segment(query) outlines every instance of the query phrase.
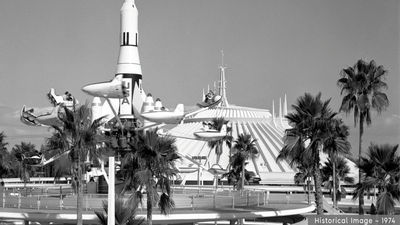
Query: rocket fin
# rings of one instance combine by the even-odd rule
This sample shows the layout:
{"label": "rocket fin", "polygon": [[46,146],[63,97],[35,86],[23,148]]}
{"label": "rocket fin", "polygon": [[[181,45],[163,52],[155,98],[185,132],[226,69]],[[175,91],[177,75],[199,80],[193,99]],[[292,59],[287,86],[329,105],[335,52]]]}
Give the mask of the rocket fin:
{"label": "rocket fin", "polygon": [[183,115],[184,111],[184,105],[182,104],[178,104],[174,111],[174,112],[179,113]]}
{"label": "rocket fin", "polygon": [[143,102],[143,96],[137,84],[135,84],[133,94],[134,92],[133,98],[133,102],[132,107],[137,109],[140,112],[142,109],[144,100]]}

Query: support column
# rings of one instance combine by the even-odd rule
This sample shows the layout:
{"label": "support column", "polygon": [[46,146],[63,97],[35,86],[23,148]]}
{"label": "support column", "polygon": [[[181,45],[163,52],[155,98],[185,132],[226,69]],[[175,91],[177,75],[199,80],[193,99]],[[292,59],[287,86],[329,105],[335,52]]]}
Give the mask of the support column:
{"label": "support column", "polygon": [[115,166],[115,159],[112,155],[110,158],[109,156],[109,172],[108,179],[109,177],[108,190],[108,225],[115,225],[115,170],[114,172]]}

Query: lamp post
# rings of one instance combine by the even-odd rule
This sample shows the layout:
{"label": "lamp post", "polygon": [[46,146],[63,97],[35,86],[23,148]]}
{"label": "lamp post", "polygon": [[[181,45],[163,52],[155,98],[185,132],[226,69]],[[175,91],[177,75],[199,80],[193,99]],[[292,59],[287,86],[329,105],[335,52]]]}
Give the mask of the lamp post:
{"label": "lamp post", "polygon": [[215,187],[215,191],[217,191],[218,187],[218,175],[221,175],[227,172],[226,170],[221,167],[222,166],[218,164],[214,164],[209,170],[212,174],[214,174],[216,184]]}
{"label": "lamp post", "polygon": [[198,169],[197,182],[200,190],[200,172],[201,166],[200,168],[201,162],[201,160],[206,160],[207,158],[207,156],[192,156],[193,161],[194,160],[198,160]]}

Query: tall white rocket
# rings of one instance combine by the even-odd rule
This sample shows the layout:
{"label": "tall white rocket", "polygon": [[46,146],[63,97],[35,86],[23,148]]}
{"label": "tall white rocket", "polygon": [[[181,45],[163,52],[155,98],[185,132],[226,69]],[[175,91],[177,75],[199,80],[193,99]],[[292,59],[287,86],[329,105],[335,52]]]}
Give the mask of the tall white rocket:
{"label": "tall white rocket", "polygon": [[140,110],[142,106],[143,101],[146,97],[142,87],[142,71],[140,63],[138,47],[139,43],[138,24],[138,11],[134,0],[125,0],[121,8],[120,27],[120,49],[117,67],[116,77],[121,76],[124,84],[127,89],[128,96],[119,100],[119,114],[121,118],[129,118],[133,117],[133,105]]}

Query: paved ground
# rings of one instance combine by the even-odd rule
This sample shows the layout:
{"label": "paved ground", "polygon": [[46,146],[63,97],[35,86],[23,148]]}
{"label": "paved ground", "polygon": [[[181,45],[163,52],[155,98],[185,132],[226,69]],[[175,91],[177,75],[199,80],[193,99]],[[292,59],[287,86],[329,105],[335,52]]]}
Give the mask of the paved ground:
{"label": "paved ground", "polygon": [[[153,222],[156,224],[190,223],[196,222],[215,221],[219,221],[236,220],[242,218],[253,219],[264,217],[275,217],[279,216],[282,217],[300,214],[312,211],[315,207],[311,207],[294,210],[276,210],[264,208],[248,207],[249,208],[231,209],[203,209],[199,210],[181,209],[177,209],[167,216],[161,215],[160,213],[154,212],[153,217]],[[4,219],[23,220],[27,220],[39,222],[54,222],[66,224],[72,223],[76,221],[76,211],[72,210],[65,210],[61,211],[57,210],[41,210],[39,211],[30,209],[26,210],[16,209],[0,209],[0,218]],[[96,215],[92,212],[84,212],[83,217],[86,224],[99,224]],[[141,217],[145,217],[145,212],[137,214]]]}

